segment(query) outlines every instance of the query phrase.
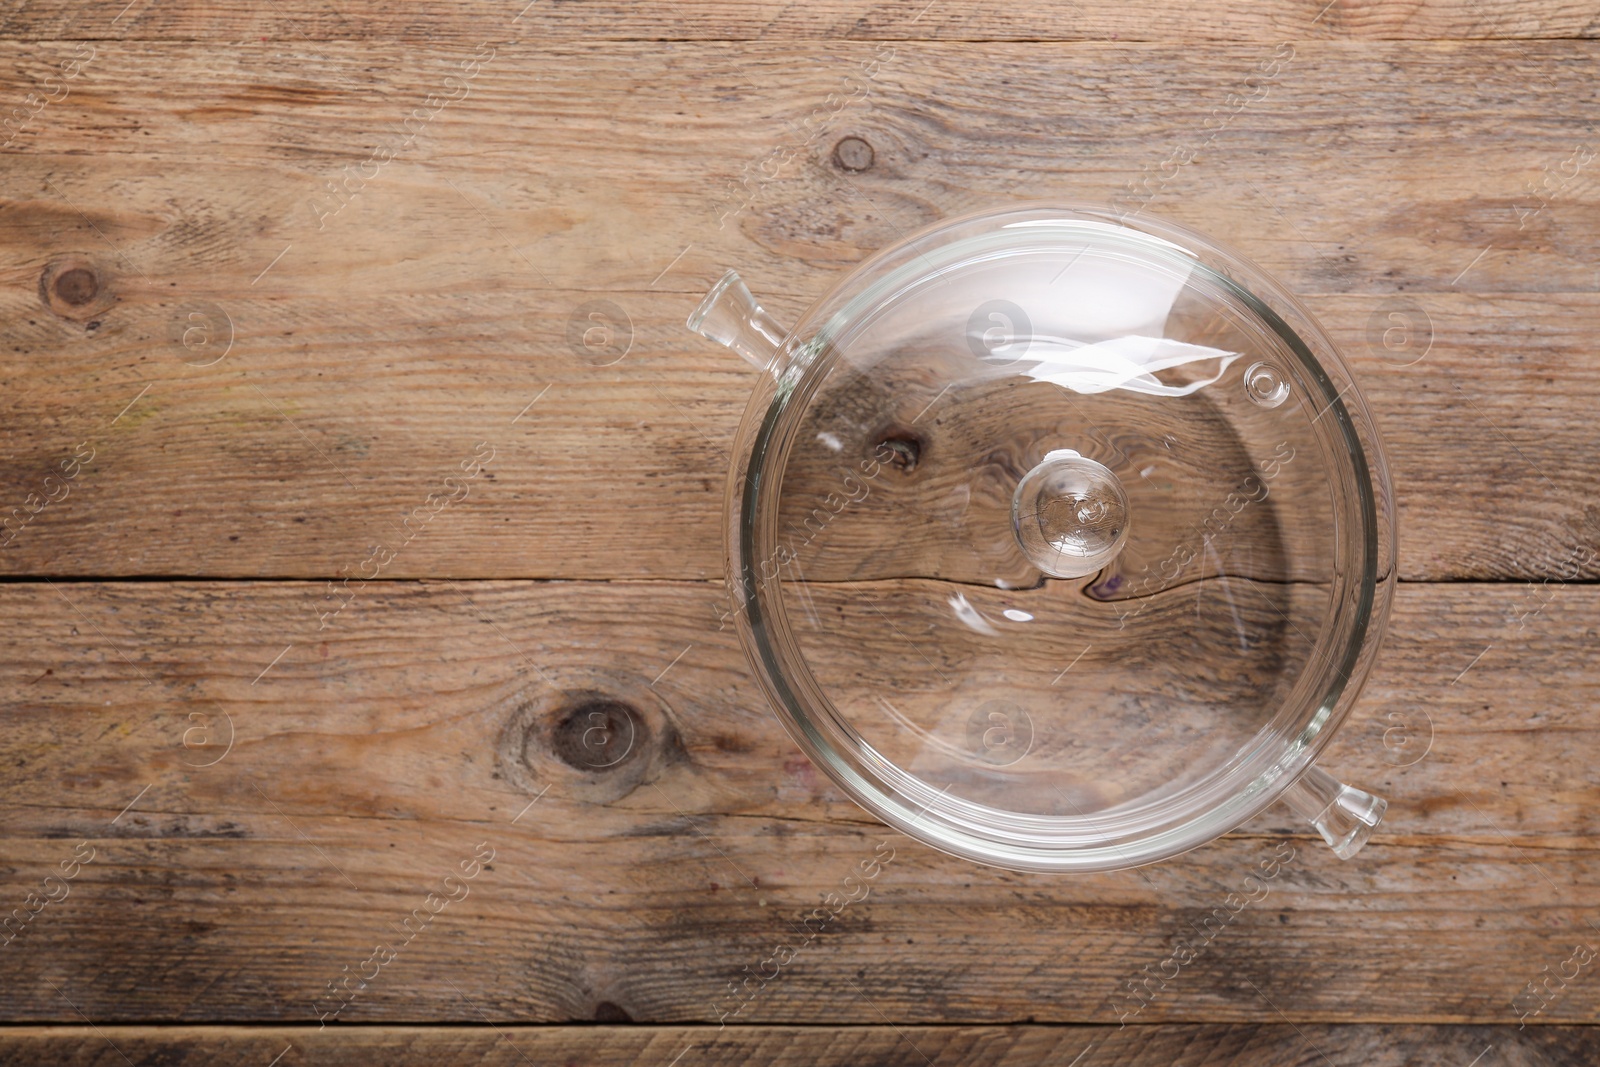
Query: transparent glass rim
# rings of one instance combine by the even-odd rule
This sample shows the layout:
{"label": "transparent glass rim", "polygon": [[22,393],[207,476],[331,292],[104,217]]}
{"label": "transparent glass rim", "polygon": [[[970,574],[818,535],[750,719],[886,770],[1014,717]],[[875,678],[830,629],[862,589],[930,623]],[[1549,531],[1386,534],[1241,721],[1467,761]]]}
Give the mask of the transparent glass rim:
{"label": "transparent glass rim", "polygon": [[[765,694],[795,743],[860,805],[894,827],[945,851],[980,862],[1016,870],[1081,871],[1124,868],[1171,857],[1233,830],[1269,806],[1309,767],[1353,705],[1374,661],[1392,597],[1394,548],[1393,494],[1380,440],[1349,371],[1330,340],[1307,310],[1275,280],[1240,254],[1180,225],[1143,215],[1130,219],[1095,204],[1018,204],[937,223],[878,253],[845,275],[806,313],[785,341],[777,375],[763,375],[741,421],[727,493],[727,578],[734,598],[736,629]],[[1277,334],[1324,396],[1326,421],[1340,437],[1338,449],[1324,444],[1355,513],[1349,516],[1336,494],[1334,514],[1344,521],[1335,543],[1351,565],[1340,568],[1334,591],[1335,636],[1310,689],[1319,695],[1293,717],[1293,729],[1259,734],[1256,745],[1182,791],[1145,807],[1078,816],[1040,815],[989,808],[940,792],[880,755],[841,716],[809,670],[788,628],[779,566],[769,576],[776,505],[800,413],[833,364],[826,341],[838,327],[880,307],[895,287],[927,276],[930,251],[957,255],[964,242],[1012,223],[1107,223],[1165,246],[1208,272]]]}

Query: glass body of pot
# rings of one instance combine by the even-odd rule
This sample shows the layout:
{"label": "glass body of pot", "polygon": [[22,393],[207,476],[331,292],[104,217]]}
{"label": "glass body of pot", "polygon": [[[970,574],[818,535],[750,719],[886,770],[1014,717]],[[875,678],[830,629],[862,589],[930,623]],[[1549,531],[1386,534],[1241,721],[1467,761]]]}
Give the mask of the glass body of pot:
{"label": "glass body of pot", "polygon": [[[1018,870],[1105,870],[1160,860],[1216,838],[1281,800],[1313,825],[1342,858],[1361,848],[1386,805],[1313,765],[1355,699],[1376,655],[1394,586],[1393,494],[1377,435],[1346,367],[1309,312],[1249,262],[1178,226],[1081,207],[1026,206],[943,223],[871,258],[810,309],[792,332],[779,327],[729,271],[690,319],[691,329],[731,348],[761,370],[738,434],[726,501],[728,586],[734,623],[766,696],[799,746],[861,805],[887,823],[952,854]],[[1040,295],[1046,278],[1073,296],[1072,330],[1093,332],[1098,348],[1064,344]],[[1161,328],[1125,329],[1155,313]]]}

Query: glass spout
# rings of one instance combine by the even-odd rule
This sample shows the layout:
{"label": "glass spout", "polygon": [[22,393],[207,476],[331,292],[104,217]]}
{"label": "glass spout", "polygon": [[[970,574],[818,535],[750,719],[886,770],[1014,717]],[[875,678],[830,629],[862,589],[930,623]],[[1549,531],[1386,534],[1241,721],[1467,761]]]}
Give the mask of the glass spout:
{"label": "glass spout", "polygon": [[787,332],[756,301],[735,270],[726,271],[687,320],[688,328],[710,340],[726,346],[760,369],[776,375],[781,369],[780,355]]}
{"label": "glass spout", "polygon": [[1362,848],[1387,809],[1387,800],[1344,784],[1317,766],[1313,766],[1282,795],[1286,804],[1315,828],[1340,859],[1350,859]]}

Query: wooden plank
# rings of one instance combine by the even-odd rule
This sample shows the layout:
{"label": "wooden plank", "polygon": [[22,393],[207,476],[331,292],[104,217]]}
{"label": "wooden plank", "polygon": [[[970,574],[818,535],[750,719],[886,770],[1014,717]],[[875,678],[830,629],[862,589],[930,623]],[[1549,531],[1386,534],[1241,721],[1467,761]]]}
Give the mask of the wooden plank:
{"label": "wooden plank", "polygon": [[113,1026],[11,1027],[0,1032],[0,1064],[54,1063],[66,1067],[94,1067],[111,1062],[184,1062],[191,1057],[213,1063],[264,1064],[280,1053],[282,1064],[353,1065],[381,1061],[394,1067],[447,1063],[461,1067],[512,1067],[519,1064],[576,1063],[595,1066],[682,1061],[706,1064],[764,1063],[774,1067],[873,1064],[916,1067],[932,1061],[947,1067],[1009,1067],[1044,1063],[1088,1067],[1169,1067],[1173,1064],[1245,1063],[1275,1067],[1464,1067],[1488,1048],[1499,1064],[1580,1067],[1592,1062],[1600,1037],[1592,1027],[1544,1026],[1518,1032],[1514,1027],[1399,1025],[1276,1024],[1091,1027],[770,1026],[766,1027],[520,1026],[369,1027],[323,1030],[301,1027],[173,1027],[160,1029]]}
{"label": "wooden plank", "polygon": [[[1600,331],[1591,124],[1598,93],[1588,43],[1302,45],[1260,98],[1209,135],[1207,118],[1271,52],[1258,45],[1156,46],[807,44],[693,45],[534,46],[496,36],[497,51],[395,160],[376,163],[406,114],[474,62],[470,47],[149,44],[4,46],[0,93],[20,99],[85,46],[96,50],[11,145],[1,204],[0,509],[16,525],[55,495],[0,555],[6,574],[316,577],[355,572],[382,547],[393,553],[381,576],[707,578],[717,574],[727,444],[752,383],[742,362],[683,331],[682,319],[722,266],[735,263],[786,321],[858,259],[927,221],[1017,197],[1122,198],[1227,237],[1307,297],[1353,362],[1392,449],[1402,511],[1402,575],[1417,579],[1550,577],[1596,543],[1591,420],[1600,380],[1589,354]],[[873,144],[867,171],[839,170],[832,147],[847,134]],[[497,458],[462,499],[454,481],[480,441]],[[1204,141],[1204,152],[1163,182],[1161,160]],[[204,72],[174,84],[151,69]]]}
{"label": "wooden plank", "polygon": [[1156,4],[1070,3],[1058,0],[1009,8],[982,8],[917,0],[888,3],[830,0],[804,7],[768,0],[759,3],[701,0],[668,6],[619,4],[554,5],[476,0],[455,5],[432,0],[407,7],[404,18],[367,0],[280,0],[265,6],[223,10],[191,0],[140,5],[119,12],[77,3],[20,3],[0,26],[0,36],[22,39],[201,39],[233,42],[263,38],[290,40],[401,40],[425,42],[481,40],[484,26],[516,17],[532,36],[569,40],[868,39],[899,40],[1277,40],[1321,37],[1375,39],[1594,37],[1600,30],[1593,7],[1576,0],[1544,0],[1507,7],[1460,0],[1430,0],[1400,7],[1375,0],[1300,0],[1255,6],[1239,0],[1211,0],[1179,8]]}
{"label": "wooden plank", "polygon": [[[1222,1021],[1425,1021],[1570,1022],[1593,1019],[1596,992],[1578,980],[1536,1004],[1525,986],[1564,967],[1600,901],[1600,856],[1594,845],[1597,678],[1589,668],[1600,606],[1593,586],[1403,585],[1392,633],[1366,697],[1327,754],[1336,772],[1391,799],[1388,817],[1364,852],[1346,864],[1277,809],[1219,842],[1143,871],[1065,878],[1013,875],[948,858],[875,825],[795,751],[759,698],[708,582],[376,582],[319,632],[320,586],[295,583],[53,583],[0,584],[0,612],[9,621],[0,745],[4,908],[39,909],[0,955],[0,1017],[71,1023],[61,992],[95,1022],[241,1020],[368,1023],[574,1020],[777,1023]],[[819,900],[888,848],[870,892],[809,939],[796,932]],[[1138,1009],[1126,986],[1204,932],[1206,946]],[[1206,925],[1250,873],[1290,850],[1265,899]],[[348,1004],[328,986],[369,967],[379,972]],[[802,942],[773,978],[771,953],[793,938]],[[433,893],[438,915],[400,926]],[[467,880],[481,842],[496,858]]]}

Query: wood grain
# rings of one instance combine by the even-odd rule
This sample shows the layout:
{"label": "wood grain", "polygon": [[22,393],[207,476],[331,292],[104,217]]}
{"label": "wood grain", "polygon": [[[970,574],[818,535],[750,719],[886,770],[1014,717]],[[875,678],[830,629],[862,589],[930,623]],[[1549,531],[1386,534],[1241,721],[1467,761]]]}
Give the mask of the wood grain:
{"label": "wood grain", "polygon": [[[1600,594],[1590,587],[1545,588],[1435,584],[1403,586],[1391,637],[1367,695],[1327,754],[1335,771],[1390,798],[1389,814],[1365,852],[1343,863],[1278,809],[1213,845],[1142,871],[1063,879],[1006,874],[945,857],[877,827],[792,748],[756,692],[730,631],[717,631],[714,584],[646,582],[381,582],[365,589],[326,631],[315,629],[320,587],[297,583],[57,583],[0,585],[0,611],[9,621],[0,800],[5,908],[18,907],[84,843],[94,850],[61,902],[48,905],[0,955],[0,1017],[72,1023],[57,988],[96,1022],[240,1020],[311,1022],[331,1008],[326,985],[352,972],[485,841],[497,857],[340,1016],[340,1022],[597,1020],[618,1009],[637,1022],[756,1023],[1109,1022],[1129,1010],[1117,989],[1168,956],[1282,842],[1295,853],[1263,902],[1247,908],[1131,1021],[1345,1021],[1516,1022],[1523,986],[1568,958],[1600,899],[1600,853],[1595,852],[1597,680],[1588,665],[1600,620]],[[744,1007],[728,993],[884,840],[894,852],[865,901],[850,906]],[[1597,1004],[1593,985],[1576,980],[1534,1023],[1589,1021]],[[589,717],[611,703],[622,718]]]}
{"label": "wood grain", "polygon": [[1235,0],[1211,0],[1182,7],[1054,0],[1009,8],[907,0],[893,3],[829,0],[804,7],[770,0],[758,3],[700,0],[679,4],[531,4],[524,0],[449,4],[434,0],[409,6],[403,19],[370,0],[279,0],[249,7],[219,8],[191,0],[173,3],[139,4],[121,13],[80,3],[21,3],[0,26],[0,35],[13,38],[205,39],[232,42],[265,38],[311,41],[342,40],[477,41],[485,23],[517,17],[531,34],[558,39],[591,40],[856,39],[982,41],[1081,40],[1275,40],[1323,37],[1373,39],[1595,37],[1600,31],[1593,7],[1578,0],[1540,0],[1510,6],[1478,4],[1468,0],[1436,0],[1400,5],[1372,0],[1296,0],[1267,6]]}
{"label": "wood grain", "polygon": [[[372,153],[474,53],[470,47],[211,45],[109,41],[6,151],[0,270],[0,514],[44,496],[43,479],[85,442],[95,461],[0,554],[9,574],[319,577],[357,569],[381,544],[396,553],[383,576],[714,578],[726,448],[751,384],[743,363],[685,332],[681,320],[719,269],[734,263],[785,320],[868,253],[937,218],[1015,198],[1128,198],[1230,239],[1306,296],[1351,359],[1391,448],[1401,504],[1402,576],[1415,579],[1547,577],[1596,544],[1594,404],[1600,249],[1591,170],[1564,179],[1595,143],[1590,44],[1453,44],[1304,42],[1270,87],[1165,183],[1159,165],[1175,150],[1201,143],[1203,122],[1271,52],[1257,45],[1116,45],[807,44],[803,63],[792,45],[614,44],[598,50],[531,43],[486,26],[497,52],[397,158],[378,167]],[[490,473],[414,538],[399,527],[484,440],[498,452]],[[13,58],[0,90],[20,100],[79,45],[0,46]],[[831,149],[847,133],[874,145],[870,170],[840,171]],[[80,267],[95,284],[68,304],[53,280]],[[1328,83],[1361,108],[1329,104]],[[175,84],[151,70],[195,70]]]}
{"label": "wood grain", "polygon": [[948,1067],[1058,1064],[1079,1067],[1170,1067],[1174,1064],[1248,1064],[1263,1067],[1461,1067],[1489,1047],[1497,1063],[1523,1067],[1585,1067],[1593,1061],[1598,1038],[1592,1027],[1546,1026],[1519,1032],[1514,1027],[1278,1024],[1099,1027],[893,1027],[889,1026],[647,1027],[386,1027],[319,1031],[301,1027],[169,1027],[160,1031],[129,1027],[16,1027],[0,1031],[0,1065],[51,1063],[74,1067],[120,1062],[119,1052],[135,1062],[261,1064],[284,1052],[283,1064],[345,1065],[381,1062],[397,1067],[446,1063],[460,1067],[510,1067],[521,1064],[668,1064],[676,1055],[700,1064],[770,1063],[774,1067],[816,1067],[870,1062],[888,1067],[918,1067],[931,1061]]}
{"label": "wood grain", "polygon": [[[1193,6],[696,3],[661,7],[278,1],[230,9],[187,0],[114,8],[29,2],[0,17],[0,109],[38,110],[0,140],[0,518],[0,619],[0,1019],[0,1063],[694,1062],[1592,1064],[1600,999],[1590,969],[1536,1001],[1527,992],[1593,939],[1600,894],[1595,747],[1599,437],[1600,235],[1596,217],[1594,5],[1209,0]],[[948,858],[880,828],[798,754],[764,705],[723,615],[719,546],[726,451],[751,383],[744,364],[686,334],[682,319],[721,268],[733,264],[787,322],[867,254],[936,219],[1019,198],[1115,198],[1225,237],[1301,293],[1351,359],[1391,450],[1401,509],[1401,586],[1392,631],[1365,698],[1327,754],[1335,771],[1392,802],[1368,849],[1344,864],[1279,810],[1214,844],[1147,870],[1069,879],[1009,875]],[[881,634],[828,655],[908,687],[921,662]],[[812,935],[813,908],[885,849],[871,892]],[[1266,899],[1230,914],[1247,874],[1289,849]],[[1294,52],[1260,97],[1233,109],[1284,40]],[[340,1008],[381,944],[398,951]],[[1135,989],[1199,937],[1198,958]],[[778,945],[799,945],[791,961],[763,980]],[[903,579],[884,595],[930,595]]]}

